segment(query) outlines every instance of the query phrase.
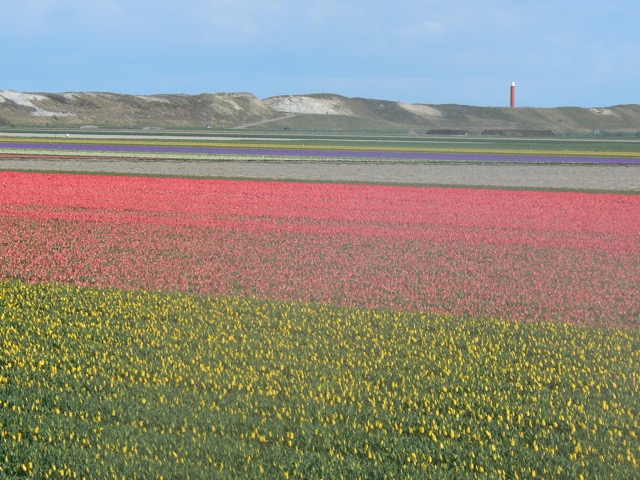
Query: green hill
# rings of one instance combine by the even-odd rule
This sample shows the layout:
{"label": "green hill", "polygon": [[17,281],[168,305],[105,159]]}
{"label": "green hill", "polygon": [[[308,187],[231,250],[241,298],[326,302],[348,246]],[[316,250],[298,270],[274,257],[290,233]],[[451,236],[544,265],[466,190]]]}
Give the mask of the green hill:
{"label": "green hill", "polygon": [[574,134],[583,135],[637,135],[640,131],[640,105],[635,104],[593,108],[564,107],[550,108],[531,108],[484,107],[449,104],[442,105],[410,104],[394,101],[347,97],[331,94],[289,95],[260,99],[249,93],[225,93],[190,95],[171,94],[142,96],[99,92],[43,93],[25,93],[2,89],[0,93],[0,128],[53,127],[99,128],[104,127],[137,128],[240,128],[266,130],[405,132],[451,134],[486,134],[516,136],[540,136]]}

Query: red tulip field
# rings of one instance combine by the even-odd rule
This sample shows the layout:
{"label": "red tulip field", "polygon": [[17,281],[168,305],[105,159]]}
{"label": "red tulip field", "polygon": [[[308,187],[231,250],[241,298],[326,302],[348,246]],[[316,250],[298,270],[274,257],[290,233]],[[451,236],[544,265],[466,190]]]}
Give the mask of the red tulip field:
{"label": "red tulip field", "polygon": [[141,289],[280,300],[330,303],[342,306],[399,309],[462,316],[488,317],[529,321],[557,321],[588,325],[640,327],[640,295],[632,294],[640,279],[637,267],[640,256],[640,197],[631,195],[566,193],[298,183],[5,173],[0,238],[7,253],[0,272],[3,278],[20,278],[29,282],[55,282],[102,288]]}

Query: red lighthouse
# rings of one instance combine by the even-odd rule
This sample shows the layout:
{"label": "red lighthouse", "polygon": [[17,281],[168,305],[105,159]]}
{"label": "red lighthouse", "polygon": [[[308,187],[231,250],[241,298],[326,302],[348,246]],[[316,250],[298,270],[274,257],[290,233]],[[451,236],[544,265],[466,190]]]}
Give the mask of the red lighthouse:
{"label": "red lighthouse", "polygon": [[512,108],[516,108],[516,83],[512,81],[510,89],[510,107]]}

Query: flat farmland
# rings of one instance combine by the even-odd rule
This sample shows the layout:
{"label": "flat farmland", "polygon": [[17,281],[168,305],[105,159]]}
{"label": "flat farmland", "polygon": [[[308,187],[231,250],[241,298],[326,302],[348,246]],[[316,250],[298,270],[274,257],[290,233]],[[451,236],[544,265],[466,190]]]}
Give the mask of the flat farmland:
{"label": "flat farmland", "polygon": [[212,136],[208,138],[143,136],[127,137],[76,135],[71,139],[64,137],[0,137],[0,170],[77,172],[136,175],[154,175],[209,178],[228,178],[446,186],[634,192],[640,192],[640,142],[627,141],[561,140],[524,140],[475,138],[445,139],[383,138],[331,136],[279,137],[237,135],[229,137]]}
{"label": "flat farmland", "polygon": [[0,168],[8,170],[70,172],[78,172],[127,175],[152,175],[215,178],[232,178],[326,182],[344,182],[444,186],[458,186],[599,191],[614,191],[640,193],[640,166],[564,165],[520,165],[434,164],[332,163],[312,161],[298,162],[225,161],[207,162],[151,160],[55,159],[0,159]]}
{"label": "flat farmland", "polygon": [[0,477],[50,478],[637,478],[640,470],[640,206],[637,177],[640,156],[635,142],[502,141],[491,139],[338,138],[319,135],[268,136],[221,132],[215,137],[2,137],[0,148],[0,250]]}

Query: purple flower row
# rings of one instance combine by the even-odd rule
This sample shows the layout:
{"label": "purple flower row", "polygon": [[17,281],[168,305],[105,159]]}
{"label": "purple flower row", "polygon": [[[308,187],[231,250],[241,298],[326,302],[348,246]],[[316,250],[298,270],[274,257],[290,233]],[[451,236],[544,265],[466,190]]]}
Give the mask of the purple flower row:
{"label": "purple flower row", "polygon": [[193,147],[162,145],[119,145],[85,144],[36,143],[20,142],[2,142],[0,148],[78,151],[134,152],[155,153],[182,153],[191,154],[242,155],[292,157],[327,158],[366,158],[451,161],[527,163],[576,163],[640,165],[640,157],[618,157],[596,156],[562,155],[537,155],[469,153],[445,153],[423,152],[389,151],[307,149],[226,147]]}

